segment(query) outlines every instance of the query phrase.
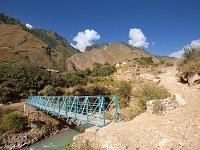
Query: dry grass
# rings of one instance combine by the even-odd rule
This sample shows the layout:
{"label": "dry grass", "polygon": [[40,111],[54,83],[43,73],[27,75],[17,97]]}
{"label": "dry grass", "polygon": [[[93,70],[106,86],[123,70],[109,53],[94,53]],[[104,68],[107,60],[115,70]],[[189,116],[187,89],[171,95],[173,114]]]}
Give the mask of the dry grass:
{"label": "dry grass", "polygon": [[138,115],[146,110],[146,103],[148,100],[159,99],[163,99],[169,97],[170,97],[170,93],[167,90],[167,89],[162,86],[160,86],[156,84],[149,82],[145,82],[141,83],[136,83],[132,86],[134,86],[134,96],[132,100],[129,104],[129,106],[124,109],[122,109],[123,115],[123,119],[126,120],[130,120],[137,116]]}
{"label": "dry grass", "polygon": [[49,46],[44,42],[35,36],[30,33],[23,30],[20,26],[21,25],[12,25],[2,24],[4,23],[0,24],[0,61],[5,62],[17,63],[30,64],[30,63],[40,67],[56,69],[57,68],[64,68],[65,64],[65,59],[61,52],[55,51],[55,52],[52,56],[53,62],[46,53],[45,48]]}

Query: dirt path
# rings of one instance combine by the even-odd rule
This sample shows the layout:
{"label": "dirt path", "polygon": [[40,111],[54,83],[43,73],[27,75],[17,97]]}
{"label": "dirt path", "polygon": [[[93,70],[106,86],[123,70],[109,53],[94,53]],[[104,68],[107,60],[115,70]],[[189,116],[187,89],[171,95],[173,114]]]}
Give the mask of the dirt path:
{"label": "dirt path", "polygon": [[151,114],[146,112],[138,116],[131,121],[117,124],[110,124],[96,133],[87,133],[80,135],[83,140],[86,140],[94,146],[98,146],[102,149],[115,150],[121,150],[126,149],[130,150],[139,149],[152,150],[150,149],[173,150],[179,149],[190,150],[188,149],[196,150],[200,150],[200,91],[178,82],[176,76],[177,71],[173,68],[168,68],[165,73],[160,75],[161,80],[161,84],[165,86],[171,93],[176,94],[181,94],[185,100],[186,104],[175,109],[171,111],[164,115],[159,116]]}
{"label": "dirt path", "polygon": [[17,109],[23,109],[24,107],[25,102],[21,102],[17,103],[13,103],[6,105],[0,104],[0,107],[4,108]]}

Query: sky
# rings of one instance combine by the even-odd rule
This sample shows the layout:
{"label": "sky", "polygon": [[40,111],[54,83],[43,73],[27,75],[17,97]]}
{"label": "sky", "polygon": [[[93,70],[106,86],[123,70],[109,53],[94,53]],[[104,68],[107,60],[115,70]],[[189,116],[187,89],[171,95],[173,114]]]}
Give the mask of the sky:
{"label": "sky", "polygon": [[0,12],[4,12],[8,15],[18,19],[25,24],[27,23],[35,28],[48,29],[56,32],[63,37],[74,46],[84,51],[85,47],[94,43],[125,42],[137,47],[139,47],[149,51],[154,54],[159,55],[169,55],[177,51],[181,50],[184,46],[193,42],[200,42],[200,0],[14,0],[0,0]]}

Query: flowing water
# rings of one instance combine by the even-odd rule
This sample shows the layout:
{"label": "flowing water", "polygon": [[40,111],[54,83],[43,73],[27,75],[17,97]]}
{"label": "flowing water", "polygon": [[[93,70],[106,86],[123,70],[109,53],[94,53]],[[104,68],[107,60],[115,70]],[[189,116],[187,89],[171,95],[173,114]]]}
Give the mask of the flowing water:
{"label": "flowing water", "polygon": [[30,146],[29,147],[24,149],[25,150],[63,150],[65,144],[68,144],[72,142],[74,136],[79,134],[83,132],[84,132],[85,129],[91,127],[91,125],[82,125],[82,126],[74,128],[74,129],[67,130],[57,134],[58,135],[54,135],[47,138]]}

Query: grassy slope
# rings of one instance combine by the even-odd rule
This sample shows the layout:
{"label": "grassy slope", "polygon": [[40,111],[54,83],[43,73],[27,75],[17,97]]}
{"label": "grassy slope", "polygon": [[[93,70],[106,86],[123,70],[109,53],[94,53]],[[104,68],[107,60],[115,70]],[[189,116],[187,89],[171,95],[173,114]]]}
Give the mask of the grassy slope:
{"label": "grassy slope", "polygon": [[3,13],[0,13],[0,62],[17,63],[26,63],[30,64],[30,63],[43,68],[48,68],[60,70],[64,70],[68,66],[72,66],[71,62],[67,61],[66,62],[66,58],[71,56],[76,53],[80,52],[80,51],[72,47],[64,38],[60,36],[56,33],[52,31],[40,29],[31,29],[31,30],[27,28],[18,20],[8,16]]}
{"label": "grassy slope", "polygon": [[3,62],[16,63],[20,63],[33,64],[39,67],[46,68],[51,68],[55,69],[62,70],[66,68],[65,59],[66,57],[70,56],[75,53],[77,53],[73,49],[69,51],[63,47],[58,45],[56,45],[56,47],[51,49],[51,56],[48,56],[45,49],[48,47],[48,44],[43,41],[29,32],[23,30],[21,26],[19,25],[10,25],[2,23],[0,23],[0,61]]}
{"label": "grassy slope", "polygon": [[48,45],[39,39],[31,34],[21,29],[20,26],[16,25],[14,25],[0,24],[0,59],[1,61],[18,63],[19,62],[26,62],[26,63],[30,62],[34,62],[38,64],[39,66],[40,62],[39,60],[40,60],[44,61],[44,66],[52,65],[45,56],[46,55],[45,52],[42,47],[46,47]]}

